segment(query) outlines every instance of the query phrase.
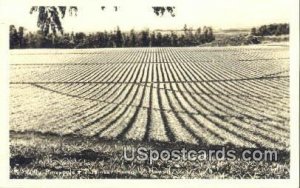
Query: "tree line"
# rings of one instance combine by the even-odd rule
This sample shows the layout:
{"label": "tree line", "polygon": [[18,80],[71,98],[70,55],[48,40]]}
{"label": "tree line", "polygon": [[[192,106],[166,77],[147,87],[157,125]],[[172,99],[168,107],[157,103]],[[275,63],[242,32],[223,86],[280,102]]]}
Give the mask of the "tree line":
{"label": "tree line", "polygon": [[46,33],[42,30],[38,30],[37,32],[32,32],[24,33],[24,27],[20,27],[16,28],[13,24],[10,27],[10,49],[21,48],[109,48],[132,47],[172,47],[195,46],[213,41],[215,38],[212,27],[200,27],[195,30],[193,28],[189,28],[185,25],[181,32],[175,32],[173,31],[165,33],[158,31],[150,31],[148,28],[140,31],[136,31],[132,29],[128,32],[122,32],[118,26],[115,31],[107,31],[91,33],[78,32],[78,33],[70,32],[72,33],[62,33],[59,35],[55,33]]}
{"label": "tree line", "polygon": [[277,24],[263,25],[257,28],[253,27],[250,32],[251,35],[256,36],[266,36],[277,35],[275,36],[281,35],[285,35],[289,34],[289,25],[288,23],[285,23],[281,24]]}

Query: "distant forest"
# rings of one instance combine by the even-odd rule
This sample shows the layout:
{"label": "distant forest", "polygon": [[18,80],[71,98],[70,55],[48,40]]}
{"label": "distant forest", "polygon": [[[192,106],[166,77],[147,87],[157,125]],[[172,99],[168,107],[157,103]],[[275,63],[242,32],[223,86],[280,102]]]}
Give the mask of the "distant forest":
{"label": "distant forest", "polygon": [[[12,24],[9,29],[10,39],[10,49],[31,48],[109,48],[132,47],[173,47],[196,46],[202,45],[208,43],[214,42],[216,37],[215,36],[212,27],[200,27],[195,30],[192,28],[188,28],[185,24],[184,29],[167,32],[155,31],[151,31],[148,29],[137,31],[133,29],[128,32],[124,32],[118,27],[113,31],[107,31],[91,33],[87,34],[82,32],[74,33],[65,33],[61,34],[51,33],[46,33],[41,30],[34,32],[25,32],[25,27],[19,27],[17,28]],[[277,24],[263,25],[257,28],[253,27],[249,32],[250,39],[244,39],[244,37],[234,37],[235,43],[238,44],[256,44],[260,43],[259,39],[254,37],[286,35],[289,34],[289,23],[284,23],[282,24]],[[229,45],[233,43],[225,39],[221,42],[225,45]],[[244,40],[251,40],[245,42]]]}
{"label": "distant forest", "polygon": [[285,35],[289,34],[289,24],[287,23],[283,23],[285,24],[277,24],[263,25],[257,28],[253,27],[251,30],[250,34],[254,36],[266,36],[277,35],[275,36],[281,35]]}
{"label": "distant forest", "polygon": [[175,32],[163,33],[159,31],[151,31],[148,29],[142,30],[137,32],[133,29],[128,32],[122,32],[120,28],[118,27],[113,31],[96,32],[87,34],[82,32],[74,33],[65,33],[61,34],[51,33],[44,33],[41,29],[40,31],[24,33],[25,27],[20,27],[16,28],[13,24],[10,27],[10,49],[23,48],[109,48],[132,47],[172,47],[195,46],[213,41],[215,38],[212,27],[204,27],[193,30],[193,28],[189,28],[185,25],[181,32]]}

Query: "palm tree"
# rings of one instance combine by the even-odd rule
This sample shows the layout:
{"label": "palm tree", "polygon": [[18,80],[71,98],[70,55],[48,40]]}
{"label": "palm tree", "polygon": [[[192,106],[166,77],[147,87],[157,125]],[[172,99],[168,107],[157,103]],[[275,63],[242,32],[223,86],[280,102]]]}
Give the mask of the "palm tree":
{"label": "palm tree", "polygon": [[[45,36],[47,36],[51,30],[54,35],[56,35],[57,30],[63,34],[63,28],[61,23],[60,18],[63,19],[66,13],[67,7],[65,6],[56,6],[58,7],[52,6],[32,6],[30,10],[30,15],[34,12],[38,12],[37,26],[39,27],[41,31],[43,31]],[[74,15],[73,14],[77,15],[78,8],[75,6],[70,6],[69,8],[68,6],[70,16]]]}

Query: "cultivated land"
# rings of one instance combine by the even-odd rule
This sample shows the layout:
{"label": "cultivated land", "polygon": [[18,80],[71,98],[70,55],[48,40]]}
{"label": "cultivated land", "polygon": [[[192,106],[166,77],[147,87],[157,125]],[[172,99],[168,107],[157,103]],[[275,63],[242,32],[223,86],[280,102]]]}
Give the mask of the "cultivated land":
{"label": "cultivated land", "polygon": [[[11,178],[150,178],[289,178],[289,50],[287,46],[266,46],[260,45],[239,47],[145,48],[60,50],[11,50],[10,63],[10,108]],[[158,161],[152,165],[138,161],[129,162],[122,159],[123,146],[142,146],[159,150],[179,148],[211,149],[223,146],[240,151],[247,148],[273,149],[279,151],[279,162],[234,161],[216,161],[192,162]]]}

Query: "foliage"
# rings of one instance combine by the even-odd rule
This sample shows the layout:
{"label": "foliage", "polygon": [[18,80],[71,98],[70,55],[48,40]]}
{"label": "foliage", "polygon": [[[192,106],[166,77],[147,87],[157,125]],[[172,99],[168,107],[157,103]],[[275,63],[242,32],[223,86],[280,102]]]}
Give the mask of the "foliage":
{"label": "foliage", "polygon": [[[50,30],[51,30],[54,35],[55,36],[58,30],[62,35],[63,33],[63,28],[61,23],[60,18],[64,18],[67,8],[66,6],[56,6],[58,7],[52,6],[32,6],[30,10],[30,15],[34,12],[38,12],[37,26],[38,26],[41,31],[43,31],[43,32],[45,36],[49,34]],[[69,9],[69,14],[70,16],[75,15],[77,15],[78,8],[75,6],[70,6]]]}
{"label": "foliage", "polygon": [[[123,154],[124,148],[137,148],[142,146],[154,150],[161,150],[167,148],[174,150],[182,149],[188,146],[176,143],[172,144],[162,143],[158,144],[152,143],[143,143],[139,144],[132,141],[105,141],[83,137],[71,137],[65,136],[61,137],[48,135],[42,136],[37,134],[31,135],[25,134],[20,136],[16,133],[11,133],[10,138],[10,179],[22,179],[26,178],[35,179],[80,179],[84,178],[89,179],[119,178],[126,179],[143,179],[192,178],[213,179],[211,178],[230,179],[236,178],[243,179],[263,179],[280,178],[285,179],[289,178],[290,166],[287,158],[285,163],[280,161],[272,162],[264,161],[222,160],[204,160],[200,162],[197,160],[193,161],[183,160],[164,160],[160,159],[150,166],[147,162],[136,160],[130,161],[126,161]],[[189,146],[191,149],[198,150],[200,146]],[[218,148],[208,148],[216,150]]]}
{"label": "foliage", "polygon": [[263,25],[258,28],[253,27],[250,32],[251,35],[256,36],[269,36],[274,35],[278,36],[279,35],[284,35],[289,34],[289,24],[287,23],[283,23],[285,24],[277,24]]}
{"label": "foliage", "polygon": [[9,38],[10,47],[14,48],[18,46],[19,47],[20,47],[18,43],[19,41],[18,33],[14,25],[10,25],[9,31],[9,35],[10,39]]}
{"label": "foliage", "polygon": [[215,38],[211,27],[198,28],[194,30],[185,26],[181,32],[177,32],[173,31],[165,33],[158,31],[151,31],[147,29],[137,32],[133,29],[128,32],[122,32],[119,27],[114,31],[106,32],[108,31],[86,34],[82,32],[74,33],[63,33],[59,35],[52,33],[45,34],[42,30],[35,32],[31,32],[24,34],[24,28],[20,27],[18,32],[12,24],[10,27],[10,48],[81,48],[96,48],[119,47],[160,47],[162,46],[167,47],[190,46],[195,46],[213,41]]}
{"label": "foliage", "polygon": [[174,14],[175,7],[173,6],[174,7],[169,6],[165,7],[161,6],[154,6],[156,7],[152,7],[155,14],[158,16],[161,15],[159,16],[163,16],[166,10],[172,17],[175,17],[175,12]]}
{"label": "foliage", "polygon": [[18,30],[18,32],[14,25],[10,25],[9,32],[9,37],[10,37],[9,39],[10,47],[15,48],[24,48],[25,46],[26,41],[25,41],[26,39],[24,37],[24,27],[19,27]]}
{"label": "foliage", "polygon": [[237,46],[246,45],[255,44],[259,44],[262,42],[257,38],[259,37],[245,35],[241,34],[237,35],[231,36],[229,36],[216,40],[211,43],[207,44],[203,44],[202,46]]}

